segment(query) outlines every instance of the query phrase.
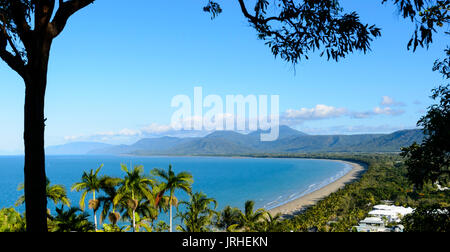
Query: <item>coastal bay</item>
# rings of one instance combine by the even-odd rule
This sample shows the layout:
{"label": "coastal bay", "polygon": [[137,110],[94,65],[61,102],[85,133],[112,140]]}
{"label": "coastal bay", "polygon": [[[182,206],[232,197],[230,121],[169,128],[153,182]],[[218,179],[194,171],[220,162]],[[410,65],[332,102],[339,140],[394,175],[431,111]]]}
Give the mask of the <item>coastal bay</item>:
{"label": "coastal bay", "polygon": [[313,205],[322,199],[344,187],[345,185],[353,182],[361,177],[362,173],[366,170],[366,166],[362,164],[346,161],[336,160],[352,166],[352,170],[345,175],[333,182],[317,190],[293,200],[275,208],[268,210],[272,215],[281,214],[285,217],[290,217],[300,213],[306,208]]}

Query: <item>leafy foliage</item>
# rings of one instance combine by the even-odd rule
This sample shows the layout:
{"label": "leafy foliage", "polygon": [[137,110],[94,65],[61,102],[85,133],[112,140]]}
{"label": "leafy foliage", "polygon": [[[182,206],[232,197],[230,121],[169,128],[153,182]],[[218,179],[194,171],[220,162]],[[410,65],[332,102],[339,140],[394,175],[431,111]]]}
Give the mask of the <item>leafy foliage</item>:
{"label": "leafy foliage", "polygon": [[93,193],[93,197],[95,200],[95,194],[97,191],[98,193],[101,188],[101,179],[99,175],[98,175],[100,171],[103,166],[103,163],[100,167],[95,170],[95,172],[92,168],[89,173],[83,172],[83,174],[81,178],[81,182],[76,183],[71,187],[72,191],[76,191],[78,192],[83,191],[79,204],[80,204],[81,210],[84,210],[85,206],[85,198],[88,193]]}
{"label": "leafy foliage", "polygon": [[25,225],[26,227],[25,219],[17,212],[12,208],[6,208],[0,210],[0,232],[25,232]]}
{"label": "leafy foliage", "polygon": [[[30,0],[21,0],[17,1],[5,0],[0,0],[0,49],[6,48],[7,44],[9,44],[13,51],[15,57],[26,60],[26,51],[22,44],[21,44],[19,35],[22,30],[20,26],[28,26],[27,23],[31,22],[31,17],[34,12],[34,6]],[[21,19],[18,18],[21,16]],[[1,53],[5,55],[5,53]]]}
{"label": "leafy foliage", "polygon": [[241,212],[238,208],[234,208],[230,206],[226,206],[217,216],[216,215],[215,226],[221,230],[223,230],[230,231],[230,227],[234,227],[238,225],[240,220]]}
{"label": "leafy foliage", "polygon": [[[55,205],[59,204],[60,203],[66,206],[70,207],[70,201],[68,197],[67,198],[67,193],[65,187],[62,185],[51,185],[51,181],[47,178],[46,187],[46,191],[47,199],[53,201]],[[25,197],[23,194],[16,202],[15,206],[23,205],[25,202]],[[24,185],[23,183],[18,186],[18,191],[24,190]]]}
{"label": "leafy foliage", "polygon": [[[265,0],[257,0],[254,7],[254,14],[250,13],[245,5],[244,0],[239,0],[239,2],[242,12],[247,19],[250,25],[257,31],[259,39],[264,40],[276,57],[278,56],[284,60],[295,64],[304,59],[309,59],[309,54],[319,50],[322,57],[325,53],[329,61],[331,58],[336,61],[355,51],[361,51],[365,53],[370,49],[370,42],[375,38],[381,35],[380,29],[373,25],[369,25],[361,23],[358,14],[354,12],[348,13],[344,13],[337,0],[305,0],[301,1],[289,0],[277,0],[272,2]],[[204,10],[211,13],[213,18],[222,11],[219,4],[210,0]]]}
{"label": "leafy foliage", "polygon": [[56,217],[51,218],[51,221],[49,225],[49,231],[54,232],[87,232],[94,231],[95,227],[93,223],[88,220],[89,214],[82,212],[82,210],[78,208],[72,207],[65,211],[63,206],[62,208],[56,208],[56,213],[57,213]]}
{"label": "leafy foliage", "polygon": [[[121,168],[126,174],[123,180],[119,184],[119,188],[116,195],[113,200],[113,204],[116,205],[125,199],[127,207],[125,208],[128,215],[132,221],[132,225],[133,231],[139,230],[140,226],[147,227],[143,222],[136,227],[136,219],[141,220],[136,214],[136,210],[138,209],[140,200],[146,199],[150,202],[154,202],[154,199],[150,189],[153,185],[154,181],[150,178],[144,175],[143,166],[136,166],[131,170],[128,169],[126,165],[122,164]],[[143,218],[142,221],[146,221]]]}
{"label": "leafy foliage", "polygon": [[[392,2],[397,6],[403,18],[407,18],[416,24],[414,33],[408,44],[408,50],[412,47],[414,52],[419,47],[428,47],[433,41],[433,33],[436,33],[438,28],[441,28],[450,24],[450,0],[429,0],[431,1],[423,0],[383,0],[383,3]],[[450,34],[447,29],[446,34]]]}
{"label": "leafy foliage", "polygon": [[421,187],[426,181],[440,182],[445,184],[449,182],[450,168],[450,85],[446,85],[433,90],[433,99],[440,99],[439,103],[434,105],[429,108],[427,115],[421,118],[418,125],[423,127],[426,137],[420,145],[416,143],[407,148],[403,148],[402,156],[406,158],[406,162],[409,171],[408,176],[412,182]]}
{"label": "leafy foliage", "polygon": [[162,221],[159,221],[155,226],[154,224],[154,229],[152,229],[156,232],[165,232],[169,231],[170,228],[168,224],[167,226],[167,223],[161,220]]}
{"label": "leafy foliage", "polygon": [[[407,231],[439,231],[448,230],[448,212],[450,191],[438,191],[435,185],[427,183],[421,188],[415,188],[407,178],[408,168],[404,160],[397,155],[375,154],[362,154],[358,155],[344,154],[316,154],[276,155],[266,154],[262,157],[283,158],[301,158],[334,159],[366,163],[368,168],[359,181],[347,185],[343,188],[321,200],[313,206],[307,208],[295,216],[289,216],[273,215],[263,209],[254,210],[254,201],[246,201],[244,211],[229,206],[224,208],[220,213],[215,211],[218,202],[202,193],[192,193],[189,201],[179,202],[184,207],[179,209],[177,217],[181,218],[183,224],[178,226],[176,230],[190,232],[220,231],[237,232],[241,231],[252,232],[288,232],[292,231],[301,232],[315,231],[328,232],[349,232],[360,220],[365,218],[374,205],[386,199],[394,200],[395,205],[409,206],[420,210],[412,216],[405,218],[405,226]],[[143,198],[139,199],[137,206],[129,203],[127,196],[113,204],[118,191],[124,184],[123,179],[115,178],[110,178],[101,182],[101,194],[99,200],[102,211],[102,221],[109,220],[109,224],[103,222],[103,232],[125,232],[133,229],[133,224],[126,225],[118,222],[121,217],[119,213],[123,213],[122,221],[132,220],[134,210],[134,230],[150,232],[162,232],[170,230],[170,226],[163,221],[154,222],[158,219],[159,212],[168,210],[169,196],[165,196],[160,199],[160,207],[156,206],[154,201]],[[95,225],[88,220],[89,215],[76,208],[65,209],[61,207],[56,209],[57,216],[49,216],[49,231],[60,232],[89,232],[95,230]],[[0,213],[0,230],[10,232],[19,232],[25,230],[25,222],[23,217],[13,209],[2,209]],[[163,182],[145,184],[153,198],[160,196]],[[178,202],[173,197],[172,204],[178,206]],[[142,178],[142,172],[138,172]],[[146,194],[134,194],[144,196]],[[423,206],[433,206],[427,208]]]}
{"label": "leafy foliage", "polygon": [[274,216],[269,212],[267,212],[265,217],[263,221],[258,223],[257,222],[256,229],[258,232],[279,232],[283,231],[282,222],[282,215],[279,213]]}
{"label": "leafy foliage", "polygon": [[100,224],[105,220],[111,215],[113,219],[112,224],[113,226],[120,218],[116,219],[115,212],[118,207],[122,211],[125,205],[124,201],[120,201],[119,204],[114,205],[114,199],[117,195],[117,187],[122,179],[116,178],[107,177],[101,181],[101,189],[104,194],[98,197],[99,205],[102,209],[100,217]]}
{"label": "leafy foliage", "polygon": [[158,206],[160,201],[163,199],[165,193],[169,191],[169,196],[168,200],[169,204],[170,220],[169,227],[170,225],[170,231],[172,231],[172,209],[174,194],[175,190],[181,190],[190,194],[192,189],[193,178],[191,174],[187,172],[181,172],[177,174],[172,170],[172,165],[169,165],[168,171],[161,169],[156,168],[151,171],[153,175],[162,179],[164,181],[159,184],[160,191],[155,201],[155,205]]}
{"label": "leafy foliage", "polygon": [[74,184],[72,187],[72,191],[76,191],[78,192],[83,191],[82,195],[80,199],[80,206],[82,211],[84,211],[85,205],[85,198],[88,193],[92,192],[93,198],[89,202],[89,208],[93,210],[95,230],[97,230],[97,215],[96,213],[100,206],[100,203],[98,199],[96,199],[96,195],[101,189],[104,181],[109,179],[105,176],[101,177],[100,178],[99,173],[103,166],[103,164],[95,170],[95,171],[91,169],[89,174],[84,172],[81,179],[82,181]]}
{"label": "leafy foliage", "polygon": [[245,231],[251,231],[256,230],[256,227],[261,220],[263,219],[266,212],[264,209],[260,209],[254,210],[254,201],[246,201],[245,204],[244,212],[241,212],[239,217],[239,221],[236,227],[237,228],[242,229]]}
{"label": "leafy foliage", "polygon": [[449,219],[450,211],[450,207],[443,208],[437,204],[433,206],[421,206],[412,214],[406,216],[402,222],[405,227],[405,231],[410,232],[450,232],[450,217]]}
{"label": "leafy foliage", "polygon": [[433,71],[435,71],[439,72],[443,75],[445,79],[450,79],[450,48],[448,48],[445,50],[446,58],[442,61],[436,60],[435,65],[434,63]]}
{"label": "leafy foliage", "polygon": [[[177,225],[177,230],[185,232],[205,232],[210,231],[210,227],[213,222],[212,220],[214,215],[216,214],[215,210],[217,206],[217,201],[211,198],[207,198],[206,193],[198,192],[190,195],[190,201],[183,201],[179,203],[182,205],[186,205],[187,211],[178,213],[178,217],[180,217],[184,225],[185,226]],[[211,208],[211,204],[215,205]]]}
{"label": "leafy foliage", "polygon": [[50,50],[51,41],[63,31],[69,18],[75,13],[81,9],[94,2],[94,0],[76,0],[62,1],[48,0],[42,1],[20,0],[0,0],[0,58],[4,60],[9,66],[25,79],[27,79],[31,69],[27,69],[31,60],[38,60],[30,57],[42,56],[46,55],[45,59],[41,57],[42,62],[48,61],[48,55],[44,54],[40,54],[35,50],[39,48],[49,52]]}
{"label": "leafy foliage", "polygon": [[219,4],[216,3],[211,0],[209,0],[207,4],[203,9],[203,11],[208,12],[211,14],[211,19],[213,19],[217,17],[218,15],[222,13],[222,10]]}
{"label": "leafy foliage", "polygon": [[306,208],[298,214],[294,216],[286,216],[276,227],[276,231],[288,232],[292,231],[299,232],[309,232],[313,231],[326,232],[347,232],[351,231],[353,226],[357,225],[359,221],[365,218],[374,205],[378,204],[382,201],[388,199],[394,201],[394,205],[407,206],[415,208],[425,205],[436,205],[447,206],[450,198],[450,191],[446,191],[442,192],[438,191],[434,185],[428,184],[422,189],[414,188],[413,184],[407,179],[406,175],[408,171],[403,159],[397,155],[377,154],[360,154],[356,155],[348,154],[316,154],[314,155],[267,155],[268,157],[313,158],[338,159],[367,164],[367,170],[358,181],[347,185],[343,188],[321,200],[314,205]]}

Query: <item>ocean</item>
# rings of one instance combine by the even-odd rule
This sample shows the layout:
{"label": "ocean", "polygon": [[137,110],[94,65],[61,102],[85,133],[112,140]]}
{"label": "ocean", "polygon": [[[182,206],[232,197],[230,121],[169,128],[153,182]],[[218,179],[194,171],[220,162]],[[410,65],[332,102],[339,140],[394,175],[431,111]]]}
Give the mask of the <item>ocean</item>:
{"label": "ocean", "polygon": [[[46,167],[47,175],[53,184],[63,184],[66,188],[72,205],[78,206],[80,193],[69,191],[72,184],[79,181],[83,172],[95,169],[100,165],[105,164],[100,174],[122,177],[123,173],[120,168],[121,163],[128,165],[143,165],[146,174],[150,176],[150,170],[154,168],[167,168],[171,164],[175,172],[186,171],[190,172],[194,177],[193,192],[201,191],[218,201],[218,210],[228,205],[242,209],[246,200],[255,200],[255,207],[260,208],[271,209],[328,185],[346,174],[353,168],[349,165],[341,162],[326,160],[298,159],[246,158],[206,157],[143,157],[121,156],[47,156],[46,161]],[[17,191],[17,186],[23,182],[23,167],[24,163],[23,156],[2,156],[0,160],[0,208],[13,207],[15,202],[23,192]],[[189,199],[186,194],[178,192],[177,197],[181,200]],[[24,207],[15,207],[19,211],[23,211]],[[49,208],[52,208],[52,203],[49,203]]]}

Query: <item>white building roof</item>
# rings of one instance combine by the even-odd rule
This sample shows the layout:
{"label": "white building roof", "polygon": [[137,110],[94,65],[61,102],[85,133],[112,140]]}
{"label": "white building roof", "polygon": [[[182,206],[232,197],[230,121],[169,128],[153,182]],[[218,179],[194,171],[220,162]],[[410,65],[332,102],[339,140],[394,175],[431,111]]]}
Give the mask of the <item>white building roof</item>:
{"label": "white building roof", "polygon": [[393,211],[387,210],[374,210],[370,212],[369,211],[369,215],[373,215],[378,216],[378,215],[385,216],[392,216],[397,217],[398,215],[398,213]]}
{"label": "white building roof", "polygon": [[361,223],[370,224],[384,224],[384,223],[380,218],[374,217],[369,217],[361,221]]}
{"label": "white building roof", "polygon": [[374,210],[369,213],[371,215],[379,215],[392,216],[396,216],[400,215],[403,216],[409,214],[410,214],[415,210],[412,208],[408,208],[396,206],[382,205],[376,205],[375,207],[374,205]]}
{"label": "white building roof", "polygon": [[374,209],[379,210],[389,210],[393,207],[389,205],[377,205],[373,207]]}

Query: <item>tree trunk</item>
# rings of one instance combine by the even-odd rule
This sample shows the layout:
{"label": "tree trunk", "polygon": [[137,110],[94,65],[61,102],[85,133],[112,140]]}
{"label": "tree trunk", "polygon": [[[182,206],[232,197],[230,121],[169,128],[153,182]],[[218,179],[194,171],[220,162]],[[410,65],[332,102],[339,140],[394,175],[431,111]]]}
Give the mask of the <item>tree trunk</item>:
{"label": "tree trunk", "polygon": [[28,55],[28,62],[25,75],[23,76],[26,88],[25,95],[24,122],[25,168],[24,166],[25,182],[26,223],[28,232],[47,232],[47,210],[46,187],[45,157],[44,140],[45,124],[44,111],[49,55],[52,39],[45,34],[36,33],[34,39],[35,43],[29,48]]}
{"label": "tree trunk", "polygon": [[133,224],[132,222],[133,229],[133,232],[136,232],[136,228],[135,217],[135,211],[133,208],[133,214],[132,212],[133,215],[132,220]]}
{"label": "tree trunk", "polygon": [[170,207],[170,228],[169,232],[172,232],[172,203],[171,202],[169,203]]}
{"label": "tree trunk", "polygon": [[95,232],[97,232],[98,231],[97,222],[96,210],[97,204],[95,203],[96,199],[95,194],[95,189],[93,192],[93,199],[95,206],[93,210],[94,218],[94,222]]}
{"label": "tree trunk", "polygon": [[31,70],[30,76],[26,81],[25,108],[24,109],[24,133],[25,155],[25,165],[24,169],[25,179],[25,190],[26,212],[27,232],[47,232],[47,210],[46,187],[45,157],[44,142],[45,121],[44,116],[44,103],[46,84],[46,71],[35,71]]}
{"label": "tree trunk", "polygon": [[95,232],[99,231],[98,230],[97,221],[96,210],[94,210],[94,222]]}

